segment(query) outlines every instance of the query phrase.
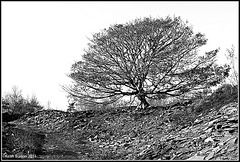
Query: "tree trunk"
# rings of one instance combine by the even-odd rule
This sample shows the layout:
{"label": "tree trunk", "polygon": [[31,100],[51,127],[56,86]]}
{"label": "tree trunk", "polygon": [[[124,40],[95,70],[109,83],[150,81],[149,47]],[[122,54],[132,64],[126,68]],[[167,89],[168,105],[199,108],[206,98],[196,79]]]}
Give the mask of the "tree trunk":
{"label": "tree trunk", "polygon": [[141,94],[143,95],[139,95],[138,98],[139,99],[141,103],[140,104],[141,108],[145,109],[146,108],[150,106],[150,105],[147,101],[145,97],[145,95]]}

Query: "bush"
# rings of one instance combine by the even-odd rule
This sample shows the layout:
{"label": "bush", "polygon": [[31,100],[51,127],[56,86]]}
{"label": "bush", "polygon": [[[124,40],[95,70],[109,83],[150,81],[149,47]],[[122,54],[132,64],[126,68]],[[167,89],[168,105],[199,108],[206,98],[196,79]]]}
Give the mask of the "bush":
{"label": "bush", "polygon": [[3,112],[1,113],[8,113],[8,115],[23,115],[27,113],[31,113],[35,111],[43,109],[43,105],[42,107],[39,102],[35,96],[34,95],[30,98],[25,99],[22,94],[22,91],[20,90],[15,86],[12,88],[12,92],[4,94],[6,95],[2,97],[2,104]]}
{"label": "bush", "polygon": [[213,108],[216,110],[217,110],[226,104],[230,103],[231,102],[237,102],[238,100],[238,86],[236,85],[226,84],[224,84],[221,86],[212,93],[211,95],[201,99],[196,103],[194,109],[196,113],[200,113],[206,111],[206,112]]}

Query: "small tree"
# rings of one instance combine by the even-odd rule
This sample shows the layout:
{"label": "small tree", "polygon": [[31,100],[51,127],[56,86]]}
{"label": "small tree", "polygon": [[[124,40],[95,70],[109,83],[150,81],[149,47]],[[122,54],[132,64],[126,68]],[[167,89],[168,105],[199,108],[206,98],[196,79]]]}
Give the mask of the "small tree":
{"label": "small tree", "polygon": [[238,81],[239,83],[238,79],[239,75],[238,74],[238,67],[236,67],[236,63],[238,59],[236,54],[235,53],[235,48],[232,44],[232,47],[230,49],[226,49],[226,51],[225,55],[227,59],[229,62],[231,69],[230,74],[228,78],[232,85],[238,85]]}
{"label": "small tree", "polygon": [[15,113],[19,114],[23,113],[24,107],[24,98],[22,94],[22,92],[23,91],[19,90],[17,86],[13,86],[12,88],[12,92],[8,93],[5,94],[4,98],[5,102],[7,102],[9,106],[10,113]]}
{"label": "small tree", "polygon": [[28,112],[33,112],[37,110],[41,110],[43,107],[43,105],[42,107],[34,94],[31,98],[32,99],[26,98],[26,99],[24,98],[21,90],[19,90],[17,86],[13,86],[12,88],[12,92],[6,93],[4,97],[2,97],[2,101],[3,107],[8,113],[19,114],[24,114]]}
{"label": "small tree", "polygon": [[83,60],[76,62],[72,65],[71,72],[69,76],[75,83],[69,86],[63,86],[63,89],[69,93],[72,97],[77,98],[82,104],[110,104],[125,96],[136,96],[140,102],[140,107],[149,107],[148,99],[157,99],[168,96],[179,96],[193,90],[204,89],[205,87],[218,84],[228,74],[229,66],[219,66],[215,64],[215,58],[219,50],[218,49],[207,52],[202,56],[197,56],[197,49],[206,44],[207,40],[202,33],[194,33],[191,27],[179,17],[167,17],[158,19],[151,18],[137,19],[129,23],[112,25],[107,29],[105,29],[98,33],[94,34],[83,56]]}
{"label": "small tree", "polygon": [[52,110],[54,108],[51,107],[51,103],[52,102],[48,101],[46,107],[47,110]]}
{"label": "small tree", "polygon": [[75,106],[75,102],[70,100],[67,102],[69,103],[68,107],[67,112],[75,112],[76,111]]}
{"label": "small tree", "polygon": [[26,101],[26,107],[28,110],[28,112],[32,112],[42,110],[43,108],[44,107],[40,105],[39,101],[38,101],[36,96],[34,95],[33,94],[31,98],[27,98]]}

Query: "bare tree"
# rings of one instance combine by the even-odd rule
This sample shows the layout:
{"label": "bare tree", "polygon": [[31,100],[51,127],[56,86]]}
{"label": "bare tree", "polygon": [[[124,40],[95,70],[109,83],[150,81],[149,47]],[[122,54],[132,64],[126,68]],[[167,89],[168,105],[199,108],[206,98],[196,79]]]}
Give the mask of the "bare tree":
{"label": "bare tree", "polygon": [[46,105],[47,110],[52,110],[53,108],[51,106],[51,102],[49,101],[47,101],[47,107]]}
{"label": "bare tree", "polygon": [[64,86],[62,88],[73,97],[84,103],[105,104],[109,104],[116,101],[124,96],[136,96],[140,102],[141,107],[149,107],[148,99],[157,99],[169,96],[178,96],[190,91],[204,88],[219,83],[229,71],[229,67],[225,66],[219,66],[215,64],[215,57],[218,53],[218,49],[206,52],[204,56],[197,56],[197,49],[206,44],[207,40],[203,34],[199,33],[194,34],[192,29],[187,22],[182,21],[180,17],[169,17],[156,19],[150,18],[137,19],[128,23],[113,25],[105,29],[98,33],[94,34],[83,56],[83,61],[76,62],[72,65],[71,72],[68,76],[73,79],[74,85]]}
{"label": "bare tree", "polygon": [[225,55],[227,59],[229,62],[231,69],[231,70],[230,74],[228,78],[231,83],[231,84],[236,85],[238,85],[238,81],[239,83],[238,79],[239,75],[238,74],[238,67],[236,67],[236,64],[238,59],[236,54],[235,53],[235,48],[232,44],[232,47],[230,49],[226,49],[227,54],[226,52]]}
{"label": "bare tree", "polygon": [[33,96],[30,98],[29,97],[25,98],[23,97],[22,90],[18,90],[20,89],[16,86],[13,86],[11,92],[8,92],[2,97],[3,107],[9,110],[7,111],[10,112],[14,114],[24,114],[29,112],[33,112],[37,110],[40,110],[44,107],[42,106],[41,106],[35,95],[31,95]]}
{"label": "bare tree", "polygon": [[16,85],[12,87],[12,92],[8,93],[4,96],[5,100],[9,105],[9,107],[12,113],[13,112],[18,113],[22,113],[22,112],[24,108],[24,98],[22,94],[22,92]]}

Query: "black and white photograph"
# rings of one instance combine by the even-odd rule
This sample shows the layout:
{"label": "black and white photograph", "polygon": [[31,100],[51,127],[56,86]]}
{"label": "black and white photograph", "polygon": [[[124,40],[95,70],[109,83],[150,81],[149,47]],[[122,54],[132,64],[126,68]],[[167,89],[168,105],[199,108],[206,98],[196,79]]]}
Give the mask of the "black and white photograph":
{"label": "black and white photograph", "polygon": [[94,161],[98,160],[123,161],[127,160],[180,161],[190,160],[195,161],[213,160],[222,161],[239,161],[238,97],[239,81],[239,1],[233,1],[1,1],[1,155],[1,160],[6,161],[12,160],[23,161],[33,160],[64,161]]}

